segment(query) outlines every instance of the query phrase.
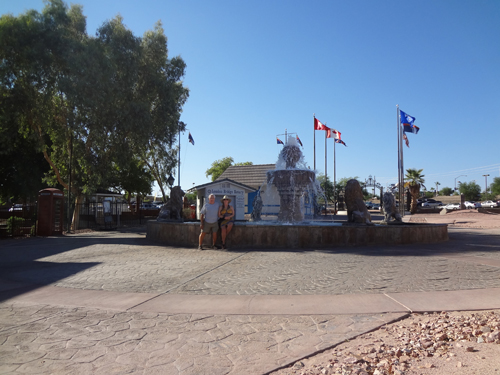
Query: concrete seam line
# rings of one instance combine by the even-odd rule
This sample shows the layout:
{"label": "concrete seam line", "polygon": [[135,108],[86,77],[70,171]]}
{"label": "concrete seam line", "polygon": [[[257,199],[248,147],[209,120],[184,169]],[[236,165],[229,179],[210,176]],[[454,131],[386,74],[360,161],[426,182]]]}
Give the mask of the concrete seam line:
{"label": "concrete seam line", "polygon": [[384,292],[384,296],[385,296],[391,299],[395,302],[399,304],[409,311],[411,313],[413,313],[413,311],[408,307],[400,302],[394,298],[385,293]]}
{"label": "concrete seam line", "polygon": [[134,308],[135,308],[156,298],[162,295],[164,295],[170,293],[171,291],[176,289],[192,281],[213,271],[219,268],[224,266],[229,263],[249,253],[250,252],[246,252],[225,262],[219,265],[200,274],[195,276],[190,279],[183,282],[169,289],[164,292],[158,294],[136,305],[130,307],[125,310],[127,311]]}

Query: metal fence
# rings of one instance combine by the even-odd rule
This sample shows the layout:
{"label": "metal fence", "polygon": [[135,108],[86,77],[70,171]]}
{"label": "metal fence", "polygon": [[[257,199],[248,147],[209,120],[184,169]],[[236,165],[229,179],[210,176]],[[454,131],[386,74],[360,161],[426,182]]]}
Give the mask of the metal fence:
{"label": "metal fence", "polygon": [[37,207],[35,203],[31,205],[16,205],[11,208],[0,209],[0,238],[12,237],[27,236],[36,234]]}
{"label": "metal fence", "polygon": [[[126,203],[106,202],[90,202],[79,204],[77,212],[79,213],[78,227],[73,229],[80,230],[84,229],[103,230],[109,230],[118,228],[138,226],[144,224],[149,220],[156,219],[159,213],[159,209],[140,209],[136,212],[135,207],[131,207]],[[0,238],[4,238],[24,236],[36,236],[37,230],[37,204],[30,205],[16,205],[12,208],[0,208]],[[75,208],[73,204],[70,208],[69,219],[65,216],[69,213],[65,207],[64,230],[68,227],[67,223],[72,220]]]}
{"label": "metal fence", "polygon": [[78,229],[89,229],[102,230],[113,229],[121,227],[128,227],[141,225],[152,219],[156,219],[160,210],[150,209],[152,210],[140,209],[136,212],[134,208],[125,203],[105,201],[103,202],[88,202],[80,204],[76,212],[79,212]]}

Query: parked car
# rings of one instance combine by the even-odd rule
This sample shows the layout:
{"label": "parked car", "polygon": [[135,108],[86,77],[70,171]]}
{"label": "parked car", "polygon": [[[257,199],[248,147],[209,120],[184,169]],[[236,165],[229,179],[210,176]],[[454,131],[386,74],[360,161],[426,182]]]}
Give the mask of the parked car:
{"label": "parked car", "polygon": [[451,203],[444,206],[442,207],[445,208],[448,210],[459,210],[461,209],[461,205],[457,203]]}
{"label": "parked car", "polygon": [[159,210],[160,208],[156,205],[152,203],[142,203],[140,207],[141,210]]}
{"label": "parked car", "polygon": [[23,205],[21,204],[14,204],[9,210],[9,212],[18,211],[22,211],[23,209]]}
{"label": "parked car", "polygon": [[366,204],[365,205],[367,209],[373,209],[373,203],[368,201],[364,203]]}
{"label": "parked car", "polygon": [[424,202],[422,202],[422,207],[428,207],[426,208],[432,207],[436,207],[443,206],[443,204],[441,201],[437,201],[433,199],[428,199]]}
{"label": "parked car", "polygon": [[481,203],[473,201],[465,201],[464,204],[466,208],[471,209],[476,209],[480,207],[481,207]]}
{"label": "parked car", "polygon": [[491,208],[498,207],[498,203],[494,201],[488,200],[489,201],[485,201],[481,203],[481,207]]}
{"label": "parked car", "polygon": [[373,202],[372,207],[371,209],[376,210],[380,210],[380,204],[374,203]]}

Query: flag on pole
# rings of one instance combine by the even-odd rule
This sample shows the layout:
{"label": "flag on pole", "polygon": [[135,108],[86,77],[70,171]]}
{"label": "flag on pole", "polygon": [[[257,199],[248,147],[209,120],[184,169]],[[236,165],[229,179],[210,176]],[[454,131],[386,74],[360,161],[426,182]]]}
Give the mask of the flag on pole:
{"label": "flag on pole", "polygon": [[195,143],[193,138],[191,134],[190,135],[190,131],[188,137],[189,142],[193,144],[194,145]]}
{"label": "flag on pole", "polygon": [[406,135],[406,133],[403,133],[403,138],[407,147],[409,148],[409,141]]}
{"label": "flag on pole", "polygon": [[284,144],[278,137],[277,139],[277,144],[281,144],[284,145]]}
{"label": "flag on pole", "polygon": [[325,130],[329,129],[329,128],[322,124],[318,119],[314,118],[314,130]]}
{"label": "flag on pole", "polygon": [[330,129],[330,127],[327,131],[327,138],[332,138],[332,135],[335,140],[339,139],[338,140],[342,139],[341,138],[341,133],[334,129]]}
{"label": "flag on pole", "polygon": [[420,128],[416,126],[415,127],[414,122],[416,118],[411,116],[400,110],[400,120],[403,125],[403,131],[406,132],[417,134]]}
{"label": "flag on pole", "polygon": [[340,139],[335,139],[335,143],[343,144],[343,145],[347,147],[345,143],[345,142]]}
{"label": "flag on pole", "polygon": [[297,141],[300,145],[301,146],[303,147],[303,145],[299,137],[297,136],[299,135],[296,135],[296,139]]}

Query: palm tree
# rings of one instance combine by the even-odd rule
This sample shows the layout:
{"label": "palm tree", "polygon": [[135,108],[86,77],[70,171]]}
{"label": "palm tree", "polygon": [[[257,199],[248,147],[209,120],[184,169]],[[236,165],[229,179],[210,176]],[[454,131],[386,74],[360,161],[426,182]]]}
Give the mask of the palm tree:
{"label": "palm tree", "polygon": [[423,169],[418,169],[420,170],[410,168],[406,170],[406,174],[405,179],[406,183],[405,186],[408,186],[412,198],[410,211],[412,214],[416,213],[417,207],[417,201],[419,197],[420,193],[420,188],[421,186],[425,187],[423,184],[425,181],[423,177],[425,176],[422,174]]}
{"label": "palm tree", "polygon": [[440,182],[435,182],[436,188],[436,196],[439,194],[438,187],[440,184]]}

